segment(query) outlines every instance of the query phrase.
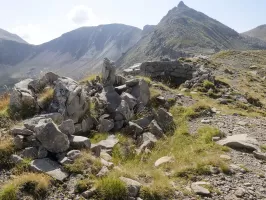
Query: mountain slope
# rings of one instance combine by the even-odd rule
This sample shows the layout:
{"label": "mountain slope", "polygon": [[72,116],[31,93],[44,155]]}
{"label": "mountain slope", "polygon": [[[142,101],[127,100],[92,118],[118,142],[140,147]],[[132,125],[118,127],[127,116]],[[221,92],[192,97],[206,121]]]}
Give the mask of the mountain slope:
{"label": "mountain slope", "polygon": [[15,34],[9,33],[9,32],[2,29],[0,29],[0,40],[8,40],[17,42],[27,44],[27,42],[25,41],[17,35]]}
{"label": "mountain slope", "polygon": [[[38,77],[42,72],[51,71],[55,72],[61,75],[68,76],[79,79],[90,73],[98,72],[100,70],[99,66],[100,66],[104,57],[107,57],[115,61],[141,38],[141,29],[121,24],[111,24],[107,25],[102,25],[94,27],[83,27],[64,34],[60,37],[44,44],[36,46],[25,46],[26,51],[20,48],[20,44],[16,43],[16,51],[14,55],[11,50],[13,44],[6,45],[10,51],[0,53],[0,63],[3,64],[8,64],[13,67],[9,67],[8,73],[11,74],[11,78],[16,79],[28,77]],[[12,60],[15,55],[19,55],[19,58]]]}
{"label": "mountain slope", "polygon": [[202,13],[188,7],[181,1],[178,6],[169,11],[167,15],[162,19],[152,32],[144,37],[121,58],[117,63],[121,66],[126,67],[140,61],[146,60],[157,59],[161,56],[167,56],[171,58],[176,58],[181,55],[202,53],[205,54],[211,54],[224,49],[261,49],[266,48],[266,43],[256,40],[255,41],[248,38],[243,37],[232,29],[213,19]]}
{"label": "mountain slope", "polygon": [[256,38],[266,41],[266,24],[264,25],[262,25],[255,28],[246,32],[245,32],[241,34],[245,35]]}

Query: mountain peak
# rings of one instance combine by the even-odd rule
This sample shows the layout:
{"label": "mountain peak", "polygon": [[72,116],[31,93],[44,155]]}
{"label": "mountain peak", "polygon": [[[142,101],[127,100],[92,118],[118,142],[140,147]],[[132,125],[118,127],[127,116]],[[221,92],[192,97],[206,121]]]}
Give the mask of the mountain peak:
{"label": "mountain peak", "polygon": [[183,8],[187,7],[184,3],[183,1],[180,1],[177,7],[179,8]]}

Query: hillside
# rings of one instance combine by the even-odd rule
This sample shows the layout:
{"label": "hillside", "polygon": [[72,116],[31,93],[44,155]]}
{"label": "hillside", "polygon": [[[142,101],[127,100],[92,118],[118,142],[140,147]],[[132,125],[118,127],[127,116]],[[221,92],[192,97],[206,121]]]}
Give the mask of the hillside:
{"label": "hillside", "polygon": [[[265,81],[266,51],[223,51],[208,58],[181,58],[176,61],[157,61],[155,70],[164,70],[165,66],[171,64],[170,68],[181,72],[171,74],[175,76],[185,75],[187,82],[178,87],[172,87],[169,83],[142,76],[132,76],[116,80],[115,66],[107,59],[104,60],[103,70],[100,78],[91,77],[81,83],[49,72],[33,82],[26,80],[17,85],[10,95],[6,94],[0,97],[0,190],[0,200],[39,199],[47,200],[56,199],[81,199],[110,200],[141,199],[145,200],[196,199],[218,200],[231,199],[238,200],[243,199],[256,200],[265,198],[265,182],[266,138],[265,134],[266,114],[265,96],[255,96],[266,92],[261,89]],[[191,68],[195,73],[193,79],[183,68]],[[13,118],[25,120],[14,121]],[[146,69],[153,67],[151,63]]]}
{"label": "hillside", "polygon": [[166,56],[175,59],[181,55],[194,54],[212,54],[221,50],[228,49],[236,49],[240,50],[251,49],[266,49],[266,43],[261,41],[243,37],[232,29],[214,19],[213,19],[202,13],[188,7],[181,1],[178,6],[169,11],[167,15],[164,17],[154,29],[154,31],[144,37],[133,47],[118,61],[118,66],[127,67],[135,63],[145,60],[157,59],[162,56]]}
{"label": "hillside", "polygon": [[[65,75],[79,79],[83,77],[88,73],[94,73],[95,71],[99,71],[99,66],[105,56],[115,61],[141,38],[141,30],[134,27],[121,24],[110,24],[108,25],[102,25],[94,27],[83,27],[64,34],[60,37],[44,44],[36,46],[22,44],[9,41],[4,41],[0,44],[0,48],[3,49],[0,54],[0,65],[3,64],[11,66],[5,73],[4,77],[10,77],[10,80],[15,79],[20,79],[24,77],[38,77],[42,72],[51,71],[59,73],[61,75]],[[5,81],[0,81],[0,86],[8,83]]]}
{"label": "hillside", "polygon": [[241,34],[256,38],[258,38],[258,39],[266,41],[266,25],[262,25],[260,26],[259,26],[253,29],[243,33]]}
{"label": "hillside", "polygon": [[10,33],[9,32],[4,30],[0,28],[0,41],[3,40],[8,40],[17,42],[27,44],[27,42],[18,36],[18,35]]}

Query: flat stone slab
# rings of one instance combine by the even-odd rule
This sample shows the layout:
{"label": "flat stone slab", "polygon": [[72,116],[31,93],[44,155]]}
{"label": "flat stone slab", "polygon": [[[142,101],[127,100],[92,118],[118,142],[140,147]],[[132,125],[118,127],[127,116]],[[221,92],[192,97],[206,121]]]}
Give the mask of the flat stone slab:
{"label": "flat stone slab", "polygon": [[61,166],[56,162],[48,158],[43,158],[45,159],[39,159],[33,160],[30,164],[32,170],[34,171],[43,172],[49,175],[57,180],[62,181],[68,177],[69,176],[68,173],[64,172]]}
{"label": "flat stone slab", "polygon": [[156,161],[154,165],[156,167],[158,167],[163,164],[168,163],[173,161],[175,159],[171,156],[166,156],[162,157],[157,160]]}
{"label": "flat stone slab", "polygon": [[229,136],[224,139],[221,140],[217,142],[219,144],[225,146],[227,146],[234,149],[245,149],[250,151],[259,150],[259,144],[257,140],[251,137],[250,137],[246,134],[239,134],[237,135]]}
{"label": "flat stone slab", "polygon": [[119,141],[116,137],[115,135],[111,135],[105,140],[103,140],[96,144],[100,146],[101,146],[102,149],[112,149]]}

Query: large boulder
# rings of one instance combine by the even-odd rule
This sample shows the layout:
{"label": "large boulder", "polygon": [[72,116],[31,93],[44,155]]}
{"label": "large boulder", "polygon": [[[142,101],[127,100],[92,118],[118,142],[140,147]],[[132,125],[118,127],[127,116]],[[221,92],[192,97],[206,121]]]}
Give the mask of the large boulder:
{"label": "large boulder", "polygon": [[45,87],[49,85],[52,86],[56,83],[55,82],[59,77],[58,75],[53,73],[54,72],[49,72],[47,73],[39,79],[38,80],[34,80],[29,83],[29,88],[35,92],[38,93],[42,91]]}
{"label": "large boulder", "polygon": [[27,117],[32,116],[37,113],[38,109],[37,102],[35,96],[35,95],[29,88],[29,83],[34,80],[31,79],[26,79],[16,84],[15,85],[11,93],[10,98],[10,111],[14,114],[18,114],[22,117]]}
{"label": "large boulder", "polygon": [[40,120],[38,124],[35,126],[34,130],[36,134],[36,137],[41,143],[44,148],[53,153],[58,153],[66,151],[69,147],[70,143],[67,135],[61,132],[58,128],[56,124],[50,119],[42,119],[44,120]]}
{"label": "large boulder", "polygon": [[121,102],[121,98],[117,92],[115,90],[113,86],[108,86],[103,89],[102,93],[99,94],[99,100],[103,108],[104,108],[110,113],[114,112],[118,106],[119,106]]}
{"label": "large boulder", "polygon": [[34,131],[35,126],[39,123],[40,120],[45,119],[51,119],[57,124],[61,124],[63,120],[63,116],[59,113],[48,113],[50,114],[45,114],[36,116],[32,118],[24,120],[23,123],[26,128],[32,131]]}
{"label": "large boulder", "polygon": [[259,145],[258,141],[254,138],[251,137],[246,134],[236,134],[238,135],[229,136],[217,142],[219,144],[225,146],[227,146],[234,149],[242,149],[250,151],[259,150]]}
{"label": "large boulder", "polygon": [[64,117],[66,119],[71,119],[76,123],[78,122],[80,118],[84,116],[84,115],[87,111],[89,107],[88,105],[86,93],[84,89],[75,81],[69,78],[64,77],[60,77],[56,82],[55,85],[54,98],[52,103],[50,107],[51,112],[52,111],[61,113]]}
{"label": "large boulder", "polygon": [[150,98],[150,94],[149,85],[146,81],[142,79],[143,80],[140,80],[138,84],[133,87],[132,88],[131,94],[140,102],[142,102],[144,106],[149,102]]}
{"label": "large boulder", "polygon": [[174,124],[173,118],[172,114],[166,111],[165,109],[161,108],[157,111],[156,117],[155,117],[157,122],[164,132],[168,131],[173,128]]}
{"label": "large boulder", "polygon": [[128,104],[130,109],[133,109],[137,104],[137,99],[135,97],[128,93],[124,92],[121,96],[122,100],[125,100]]}
{"label": "large boulder", "polygon": [[75,128],[74,121],[72,119],[68,119],[68,120],[63,121],[58,128],[59,128],[60,131],[65,134],[69,136],[74,134],[75,132]]}
{"label": "large boulder", "polygon": [[113,86],[116,80],[116,74],[115,76],[116,68],[114,62],[110,61],[108,58],[104,58],[102,72],[102,80],[104,87],[109,86]]}
{"label": "large boulder", "polygon": [[70,143],[71,147],[75,148],[76,149],[84,149],[82,148],[90,149],[91,145],[90,141],[87,137],[79,136],[72,136],[70,139]]}

